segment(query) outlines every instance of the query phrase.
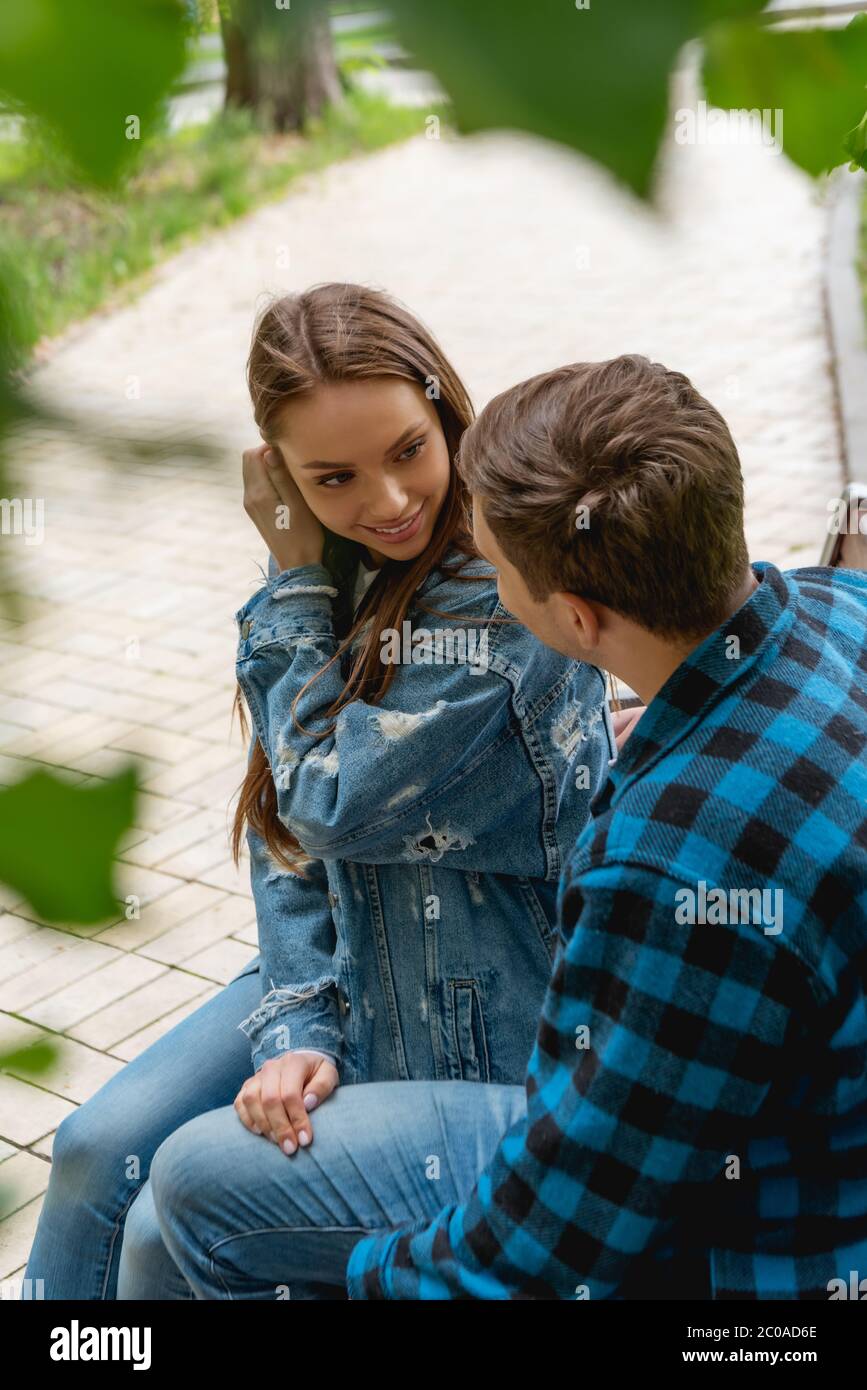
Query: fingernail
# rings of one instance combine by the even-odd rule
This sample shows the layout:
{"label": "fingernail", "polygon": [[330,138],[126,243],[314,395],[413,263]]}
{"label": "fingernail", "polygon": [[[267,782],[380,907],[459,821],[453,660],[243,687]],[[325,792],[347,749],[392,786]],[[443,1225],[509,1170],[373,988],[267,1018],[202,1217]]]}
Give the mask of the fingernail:
{"label": "fingernail", "polygon": [[261,1135],[262,1131],[258,1126],[252,1126],[252,1132],[257,1135]]}
{"label": "fingernail", "polygon": [[318,1096],[314,1093],[308,1093],[304,1098],[304,1107],[308,1113],[318,1106]]}
{"label": "fingernail", "polygon": [[299,1132],[299,1145],[302,1147],[309,1145],[311,1136],[306,1130]]}
{"label": "fingernail", "polygon": [[296,1151],[297,1145],[292,1140],[287,1138],[283,1143],[282,1147],[284,1152],[288,1155],[292,1155]]}

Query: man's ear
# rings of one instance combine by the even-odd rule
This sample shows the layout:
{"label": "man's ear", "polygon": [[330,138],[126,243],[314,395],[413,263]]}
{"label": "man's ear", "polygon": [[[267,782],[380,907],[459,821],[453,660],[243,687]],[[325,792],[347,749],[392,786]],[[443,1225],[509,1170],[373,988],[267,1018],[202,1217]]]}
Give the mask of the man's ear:
{"label": "man's ear", "polygon": [[599,620],[595,605],[583,598],[574,594],[559,591],[553,596],[561,607],[561,613],[573,633],[575,641],[584,651],[591,651],[597,647],[599,639]]}

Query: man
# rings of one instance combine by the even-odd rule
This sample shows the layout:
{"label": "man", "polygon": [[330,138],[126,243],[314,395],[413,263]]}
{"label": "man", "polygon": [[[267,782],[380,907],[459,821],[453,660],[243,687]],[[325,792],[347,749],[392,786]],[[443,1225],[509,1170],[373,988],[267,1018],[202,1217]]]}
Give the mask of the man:
{"label": "man", "polygon": [[[624,743],[560,884],[560,937],[524,1089],[457,1082],[402,1082],[340,1088],[319,1112],[315,1143],[290,1160],[242,1128],[231,1108],[200,1117],[169,1138],[154,1158],[151,1179],[164,1242],[198,1297],[275,1298],[299,1280],[346,1281],[350,1298],[825,1298],[854,1270],[867,1274],[867,768],[867,575],[820,567],[782,574],[771,564],[748,564],[738,453],[723,419],[683,376],[636,355],[544,373],[494,398],[464,438],[460,465],[474,498],[474,530],[480,550],[497,568],[502,602],[549,646],[614,672],[648,705]],[[566,750],[581,776],[580,710]]]}

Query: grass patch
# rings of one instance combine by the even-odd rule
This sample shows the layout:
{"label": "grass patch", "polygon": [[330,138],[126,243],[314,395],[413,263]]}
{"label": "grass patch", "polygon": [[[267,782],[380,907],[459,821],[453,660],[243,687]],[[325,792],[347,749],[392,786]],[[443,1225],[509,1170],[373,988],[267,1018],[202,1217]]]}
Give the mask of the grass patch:
{"label": "grass patch", "polygon": [[26,348],[82,318],[194,236],[224,226],[260,204],[279,195],[298,176],[359,152],[370,151],[418,133],[423,127],[424,114],[412,109],[393,107],[383,99],[356,91],[302,135],[263,134],[247,112],[224,113],[207,125],[160,137],[142,151],[141,161],[122,189],[111,196],[71,189],[67,172],[48,149],[29,140],[0,142],[0,255],[12,263],[26,300]]}

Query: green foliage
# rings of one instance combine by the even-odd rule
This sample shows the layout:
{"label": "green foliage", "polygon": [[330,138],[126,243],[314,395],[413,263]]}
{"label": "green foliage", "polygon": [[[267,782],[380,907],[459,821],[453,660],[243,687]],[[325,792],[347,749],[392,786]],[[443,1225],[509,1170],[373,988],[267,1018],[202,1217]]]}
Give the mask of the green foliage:
{"label": "green foliage", "polygon": [[180,74],[185,62],[185,10],[178,0],[29,0],[0,8],[0,92],[46,123],[58,147],[66,151],[86,178],[96,184],[108,184],[135,159],[137,140],[128,138],[127,118],[136,116],[146,137],[159,121],[164,95]]}
{"label": "green foliage", "polygon": [[847,136],[845,142],[845,147],[851,158],[849,167],[853,172],[859,169],[867,169],[867,113],[859,123]]}
{"label": "green foliage", "polygon": [[36,1042],[4,1054],[0,1054],[0,1069],[18,1074],[23,1073],[30,1076],[38,1076],[47,1073],[57,1060],[57,1046],[43,1037]]}
{"label": "green foliage", "polygon": [[563,0],[437,0],[394,0],[393,12],[399,37],[422,65],[435,72],[454,101],[456,123],[463,132],[511,126],[564,143],[599,161],[641,196],[649,196],[658,148],[667,118],[669,75],[677,54],[688,40],[702,37],[707,47],[705,70],[710,101],[727,108],[783,108],[785,153],[812,175],[835,166],[849,156],[859,160],[857,128],[864,113],[867,66],[863,28],[859,21],[842,30],[775,31],[767,26],[773,16],[759,16],[766,0],[615,0],[593,0],[585,10]]}
{"label": "green foliage", "polygon": [[40,917],[50,921],[80,924],[99,922],[118,917],[120,902],[112,887],[112,866],[119,838],[132,823],[137,773],[132,767],[110,780],[83,787],[72,785],[44,769],[34,770],[14,785],[0,791],[0,878],[25,896]]}
{"label": "green foliage", "polygon": [[457,127],[466,132],[497,127],[514,127],[567,144],[598,160],[642,196],[649,193],[656,154],[668,114],[668,78],[677,53],[687,41],[697,35],[710,18],[756,12],[765,0],[670,0],[654,5],[645,0],[593,0],[588,10],[560,0],[474,0],[470,5],[464,0],[397,0],[393,11],[399,36],[425,67],[432,67],[454,102]]}
{"label": "green foliage", "polygon": [[775,32],[750,24],[715,25],[706,33],[704,73],[709,100],[723,108],[783,111],[782,145],[787,155],[809,173],[816,176],[849,159],[864,165],[863,121],[867,75],[867,16],[859,16],[843,29],[815,29]]}

